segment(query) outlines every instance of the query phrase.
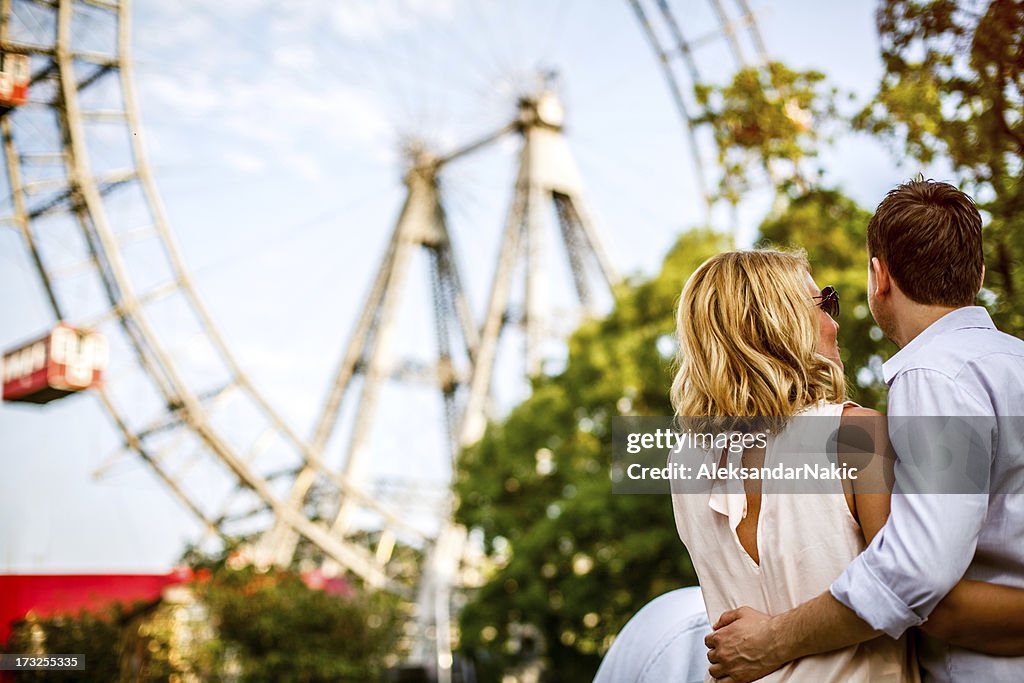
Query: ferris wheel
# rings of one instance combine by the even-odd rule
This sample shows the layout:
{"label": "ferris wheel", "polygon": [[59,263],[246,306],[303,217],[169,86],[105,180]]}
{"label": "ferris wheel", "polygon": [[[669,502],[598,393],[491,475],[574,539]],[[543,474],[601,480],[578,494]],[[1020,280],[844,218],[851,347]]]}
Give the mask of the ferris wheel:
{"label": "ferris wheel", "polygon": [[[355,321],[346,343],[336,341],[326,394],[305,430],[244,370],[200,294],[161,199],[147,153],[135,87],[148,68],[132,54],[132,3],[128,0],[4,0],[0,5],[0,121],[6,177],[3,222],[18,234],[53,325],[16,331],[20,343],[5,353],[4,388],[6,399],[42,404],[85,389],[101,404],[123,453],[146,466],[213,538],[248,538],[254,562],[285,565],[298,562],[332,568],[413,599],[418,603],[420,657],[450,668],[447,614],[451,587],[473,582],[473,543],[451,521],[447,487],[458,448],[474,442],[502,406],[501,388],[558,368],[560,340],[581,317],[607,308],[618,272],[589,192],[588,164],[579,162],[569,122],[585,117],[568,72],[550,68],[565,31],[586,44],[586,28],[569,3],[439,4],[446,29],[417,31],[414,20],[387,17],[405,33],[400,51],[353,39],[353,47],[318,47],[313,59],[287,62],[286,73],[335,85],[343,102],[363,91],[380,94],[402,138],[372,143],[400,148],[401,178],[383,212],[396,213],[366,294],[350,295]],[[717,179],[709,132],[695,124],[694,83],[721,81],[737,68],[764,60],[764,47],[747,1],[627,1],[607,28],[604,45],[591,46],[587,55],[609,58],[622,36],[645,46],[644,71],[664,81],[650,98],[671,97],[680,148],[689,158],[678,191],[701,221],[714,222],[713,186]],[[627,62],[595,89],[590,106],[602,109],[636,78],[636,65]],[[451,210],[461,182],[478,185],[477,205]],[[338,214],[335,227],[354,239],[366,229],[386,235],[387,225],[357,227]],[[256,13],[225,28],[245,40],[255,34]],[[289,326],[289,311],[265,311],[270,326]],[[634,99],[619,110],[640,119],[647,104]],[[629,123],[607,131],[630,148]],[[358,25],[361,16],[350,7],[344,21]],[[474,15],[465,29],[451,16]],[[418,82],[433,69],[433,83]]]}

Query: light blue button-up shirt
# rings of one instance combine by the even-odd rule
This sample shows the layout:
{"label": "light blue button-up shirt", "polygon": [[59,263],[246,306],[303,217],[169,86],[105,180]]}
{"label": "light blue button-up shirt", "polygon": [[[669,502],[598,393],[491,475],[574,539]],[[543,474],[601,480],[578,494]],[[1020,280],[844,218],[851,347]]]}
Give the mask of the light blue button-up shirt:
{"label": "light blue button-up shirt", "polygon": [[[923,623],[937,604],[962,577],[1024,588],[1024,492],[1021,488],[1021,474],[1024,469],[1024,419],[1002,419],[1011,416],[1024,416],[1024,341],[998,331],[984,308],[972,306],[954,310],[933,323],[883,365],[884,379],[889,386],[888,411],[891,432],[896,421],[905,429],[908,416],[978,416],[990,419],[991,432],[985,436],[983,453],[972,451],[972,458],[988,457],[981,492],[893,495],[889,520],[866,549],[831,586],[832,594],[875,628],[897,637],[910,627]],[[1024,682],[1024,657],[993,657],[940,642],[921,634],[920,660],[925,681],[984,681],[1014,683]],[[905,459],[914,444],[904,439],[892,439],[898,458]],[[897,487],[901,479],[901,466],[897,460]]]}
{"label": "light blue button-up shirt", "polygon": [[657,597],[639,610],[621,630],[602,662],[593,683],[703,683],[709,666],[704,640],[711,630],[700,587],[689,587],[675,590]]}

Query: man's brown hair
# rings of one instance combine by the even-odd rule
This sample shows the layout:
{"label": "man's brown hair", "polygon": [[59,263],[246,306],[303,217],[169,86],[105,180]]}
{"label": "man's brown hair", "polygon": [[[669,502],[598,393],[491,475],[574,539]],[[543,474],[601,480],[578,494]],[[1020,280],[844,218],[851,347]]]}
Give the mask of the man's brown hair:
{"label": "man's brown hair", "polygon": [[930,180],[915,179],[896,187],[881,201],[868,225],[867,237],[869,257],[876,257],[885,262],[895,282],[908,297],[917,303],[955,307],[973,304],[979,290],[984,266],[981,217],[972,199],[951,184]]}

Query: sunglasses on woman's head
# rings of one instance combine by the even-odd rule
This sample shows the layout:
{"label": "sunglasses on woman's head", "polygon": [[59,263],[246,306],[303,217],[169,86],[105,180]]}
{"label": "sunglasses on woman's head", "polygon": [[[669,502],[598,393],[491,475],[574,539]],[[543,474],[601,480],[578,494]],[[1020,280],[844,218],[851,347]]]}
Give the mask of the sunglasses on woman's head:
{"label": "sunglasses on woman's head", "polygon": [[811,298],[820,299],[816,305],[834,319],[838,317],[839,311],[839,296],[837,290],[830,285],[823,288],[820,295]]}

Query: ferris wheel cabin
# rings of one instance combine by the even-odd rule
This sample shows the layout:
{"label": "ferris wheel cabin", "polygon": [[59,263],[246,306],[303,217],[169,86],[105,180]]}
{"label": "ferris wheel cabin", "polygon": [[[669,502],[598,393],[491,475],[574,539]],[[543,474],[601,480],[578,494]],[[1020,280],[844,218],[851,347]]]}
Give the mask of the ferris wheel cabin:
{"label": "ferris wheel cabin", "polygon": [[27,102],[28,89],[31,80],[30,67],[30,59],[28,55],[15,53],[4,53],[0,62],[0,116]]}
{"label": "ferris wheel cabin", "polygon": [[99,333],[75,329],[60,322],[52,332],[42,338],[3,353],[3,383],[2,398],[6,401],[43,404],[98,385],[102,379],[102,371],[106,363],[108,352],[106,339]]}

